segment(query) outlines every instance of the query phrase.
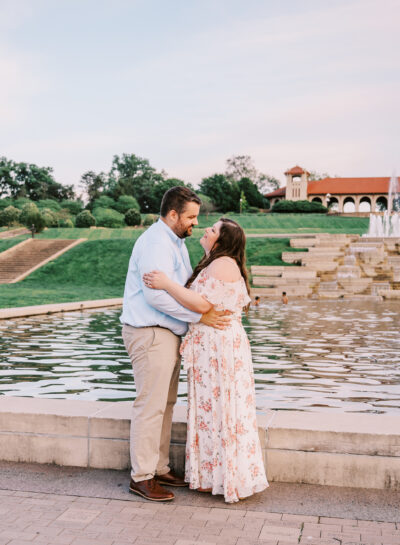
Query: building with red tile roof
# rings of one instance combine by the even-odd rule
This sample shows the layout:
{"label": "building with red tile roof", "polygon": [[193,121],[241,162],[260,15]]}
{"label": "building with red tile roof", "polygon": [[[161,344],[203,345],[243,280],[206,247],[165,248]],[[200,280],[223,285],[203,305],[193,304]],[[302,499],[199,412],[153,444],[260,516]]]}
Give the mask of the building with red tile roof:
{"label": "building with red tile roof", "polygon": [[390,177],[337,177],[333,178],[329,177],[318,180],[309,180],[310,173],[301,167],[297,165],[285,172],[287,185],[264,195],[271,202],[271,206],[276,202],[283,199],[295,201],[300,200],[317,201],[339,212],[350,211],[360,212],[360,207],[367,211],[375,211],[387,208],[387,201],[390,181]]}

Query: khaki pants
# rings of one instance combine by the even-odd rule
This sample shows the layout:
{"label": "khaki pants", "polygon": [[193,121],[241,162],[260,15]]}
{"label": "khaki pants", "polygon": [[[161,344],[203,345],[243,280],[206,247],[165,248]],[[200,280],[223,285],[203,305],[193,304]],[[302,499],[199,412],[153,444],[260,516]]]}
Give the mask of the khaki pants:
{"label": "khaki pants", "polygon": [[152,478],[156,474],[164,474],[170,471],[169,465],[169,454],[173,408],[176,402],[180,367],[180,358],[179,354],[180,338],[167,329],[158,327],[135,328],[124,324],[122,331],[124,343],[132,364],[137,396],[133,404],[131,420],[130,449],[132,471],[130,476],[136,482]]}

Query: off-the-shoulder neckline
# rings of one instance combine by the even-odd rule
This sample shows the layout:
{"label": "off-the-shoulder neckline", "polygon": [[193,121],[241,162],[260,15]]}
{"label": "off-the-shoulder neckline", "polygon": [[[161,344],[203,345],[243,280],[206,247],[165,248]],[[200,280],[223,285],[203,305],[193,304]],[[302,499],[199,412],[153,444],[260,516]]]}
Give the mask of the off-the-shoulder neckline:
{"label": "off-the-shoulder neckline", "polygon": [[244,281],[243,277],[241,275],[240,278],[238,280],[232,281],[223,280],[216,278],[208,273],[207,268],[206,268],[202,270],[200,274],[205,272],[208,277],[209,278],[214,280],[220,282],[228,284],[235,284]]}

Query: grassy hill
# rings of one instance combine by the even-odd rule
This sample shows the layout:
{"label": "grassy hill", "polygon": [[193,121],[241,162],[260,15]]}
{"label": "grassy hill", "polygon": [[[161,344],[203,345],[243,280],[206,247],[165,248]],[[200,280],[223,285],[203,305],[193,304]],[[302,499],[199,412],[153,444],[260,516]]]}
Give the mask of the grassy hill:
{"label": "grassy hill", "polygon": [[16,237],[2,240],[0,238],[0,253],[18,244],[27,238],[28,238],[28,235],[24,235]]}
{"label": "grassy hill", "polygon": [[[118,229],[96,228],[93,229],[47,229],[37,237],[55,239],[55,238],[70,239],[86,238],[88,240],[67,252],[55,261],[49,263],[18,284],[0,285],[0,308],[59,302],[122,297],[129,258],[135,241],[145,229],[131,228]],[[315,233],[319,232],[363,234],[368,229],[368,218],[329,216],[314,214],[281,214],[247,215],[229,214],[229,217],[239,222],[248,234],[253,233],[275,234],[280,233]],[[289,238],[247,238],[247,265],[282,265],[281,252],[289,249]],[[204,253],[198,241],[205,227],[211,225],[220,218],[220,214],[211,214],[208,218],[202,215],[199,219],[199,229],[195,229],[192,237],[186,240],[193,265],[197,263]],[[14,245],[25,237],[0,241],[0,252]]]}
{"label": "grassy hill", "polygon": [[[252,215],[229,214],[228,217],[238,222],[244,228],[247,233],[264,233],[268,234],[287,233],[316,233],[320,232],[362,234],[368,231],[368,218],[364,218],[337,216],[328,216],[317,214],[272,214]],[[51,228],[38,235],[41,238],[62,238],[69,239],[86,238],[90,240],[121,239],[128,239],[135,240],[143,232],[144,228],[127,228],[115,229],[103,228],[81,229],[62,229]],[[213,224],[220,218],[222,214],[211,214],[207,217],[199,216],[199,228],[194,228],[193,238],[201,237],[204,228]]]}
{"label": "grassy hill", "polygon": [[[47,264],[31,274],[28,278],[16,284],[0,285],[0,308],[35,305],[48,303],[122,297],[128,264],[134,242],[133,237],[129,239],[110,239],[90,240],[79,245],[64,254],[54,261]],[[287,250],[289,246],[289,239],[249,239],[247,243],[247,252],[248,266],[255,264],[270,265],[277,265],[282,264],[280,258],[281,252]],[[203,251],[197,239],[188,239],[187,243],[192,265],[196,264],[203,255]]]}

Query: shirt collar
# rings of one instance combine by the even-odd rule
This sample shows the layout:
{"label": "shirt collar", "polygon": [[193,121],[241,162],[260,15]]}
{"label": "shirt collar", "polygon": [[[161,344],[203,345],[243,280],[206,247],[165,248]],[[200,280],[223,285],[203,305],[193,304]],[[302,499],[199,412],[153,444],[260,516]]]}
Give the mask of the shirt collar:
{"label": "shirt collar", "polygon": [[173,241],[176,244],[180,247],[184,244],[185,241],[176,235],[168,225],[160,218],[159,219],[157,223],[158,223],[160,228],[162,228],[168,235]]}

